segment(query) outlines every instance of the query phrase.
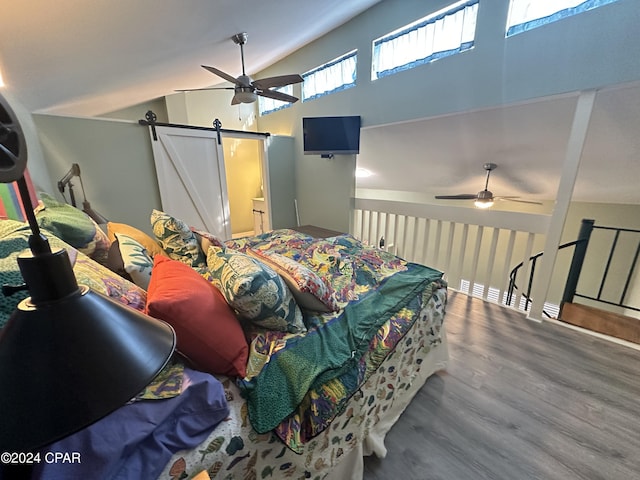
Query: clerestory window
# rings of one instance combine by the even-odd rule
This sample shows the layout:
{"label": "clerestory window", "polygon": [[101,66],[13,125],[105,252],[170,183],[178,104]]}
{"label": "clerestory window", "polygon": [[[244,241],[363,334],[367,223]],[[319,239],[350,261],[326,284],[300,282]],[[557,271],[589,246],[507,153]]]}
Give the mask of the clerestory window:
{"label": "clerestory window", "polygon": [[[259,113],[261,116],[286,108],[293,104],[289,102],[285,102],[278,100],[274,99],[260,96],[258,105]],[[289,95],[293,95],[293,85],[288,85],[281,87],[277,88],[273,88],[273,90],[284,93]]]}
{"label": "clerestory window", "polygon": [[546,0],[510,0],[510,4],[506,30],[507,37],[530,30],[537,27],[586,11],[617,1],[618,0],[556,0],[552,1]]}
{"label": "clerestory window", "polygon": [[372,70],[372,81],[376,79],[431,62],[438,59],[472,49],[474,45],[476,22],[479,0],[460,1],[417,21],[403,27],[373,41]]}
{"label": "clerestory window", "polygon": [[357,50],[354,50],[301,75],[304,80],[302,87],[302,101],[307,101],[313,99],[352,87],[356,86]]}

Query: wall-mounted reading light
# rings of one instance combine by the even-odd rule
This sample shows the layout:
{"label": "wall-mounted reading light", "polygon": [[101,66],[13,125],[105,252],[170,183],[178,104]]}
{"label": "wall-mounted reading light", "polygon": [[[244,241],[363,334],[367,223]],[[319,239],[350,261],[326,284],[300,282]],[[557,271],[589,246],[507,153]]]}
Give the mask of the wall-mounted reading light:
{"label": "wall-mounted reading light", "polygon": [[79,165],[75,162],[71,168],[63,178],[58,181],[58,188],[60,192],[66,200],[65,194],[65,190],[68,186],[70,202],[73,207],[77,207],[75,196],[73,189],[73,185],[71,181],[74,177],[78,177],[83,195],[83,206],[82,210],[94,220],[97,224],[102,225],[107,223],[108,221],[105,217],[93,209],[86,197],[85,191],[82,180]]}

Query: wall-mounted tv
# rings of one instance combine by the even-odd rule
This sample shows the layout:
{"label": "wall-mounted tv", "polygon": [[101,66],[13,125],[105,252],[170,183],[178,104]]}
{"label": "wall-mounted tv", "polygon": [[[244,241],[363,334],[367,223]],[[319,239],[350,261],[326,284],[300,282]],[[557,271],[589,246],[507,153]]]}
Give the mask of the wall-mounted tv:
{"label": "wall-mounted tv", "polygon": [[330,156],[336,154],[355,154],[359,153],[361,120],[360,116],[330,116],[328,117],[303,117],[303,139],[304,153],[309,155],[318,154],[325,156]]}

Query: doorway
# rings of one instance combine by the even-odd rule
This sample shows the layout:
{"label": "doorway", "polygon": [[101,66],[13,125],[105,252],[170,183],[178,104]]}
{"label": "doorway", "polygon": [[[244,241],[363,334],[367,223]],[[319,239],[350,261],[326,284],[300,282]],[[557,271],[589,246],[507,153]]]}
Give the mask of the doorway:
{"label": "doorway", "polygon": [[231,233],[234,238],[263,233],[270,229],[270,217],[264,191],[268,180],[265,175],[265,155],[264,142],[262,138],[255,138],[223,135],[222,140],[231,225]]}
{"label": "doorway", "polygon": [[255,231],[252,202],[256,199],[263,199],[261,210],[269,225],[271,221],[268,181],[268,164],[265,135],[261,134],[209,129],[175,125],[167,126],[156,125],[150,132],[162,207],[169,214],[184,221],[190,226],[207,231],[224,239],[229,239],[233,236]]}

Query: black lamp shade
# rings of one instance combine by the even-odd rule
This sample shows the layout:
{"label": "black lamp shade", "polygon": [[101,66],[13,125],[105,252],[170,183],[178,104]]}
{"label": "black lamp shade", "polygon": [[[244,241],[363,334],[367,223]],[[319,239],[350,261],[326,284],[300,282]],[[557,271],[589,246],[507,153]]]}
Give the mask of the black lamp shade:
{"label": "black lamp shade", "polygon": [[[45,287],[41,292],[31,291],[40,297],[36,307],[32,302],[32,297],[22,301],[0,333],[0,413],[0,451],[32,451],[73,433],[93,423],[126,403],[146,386],[166,364],[175,347],[175,334],[170,326],[85,287],[73,288],[75,282],[66,251],[51,254],[63,256],[61,260],[53,259],[52,275],[59,275],[60,264],[65,260],[72,277],[61,275],[57,279],[64,279],[52,292]],[[20,264],[26,281],[31,267]],[[47,267],[40,266],[32,271],[43,270],[47,278]]]}

